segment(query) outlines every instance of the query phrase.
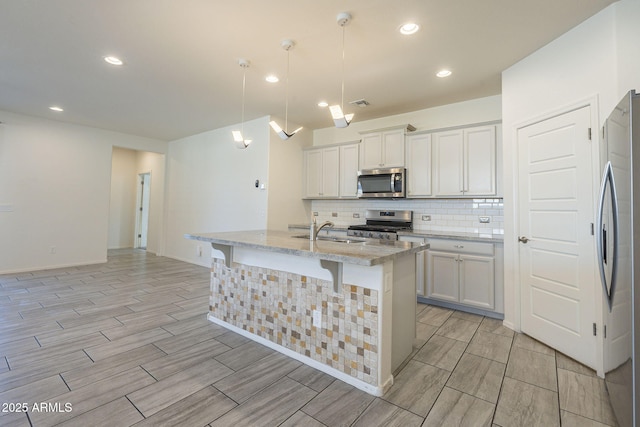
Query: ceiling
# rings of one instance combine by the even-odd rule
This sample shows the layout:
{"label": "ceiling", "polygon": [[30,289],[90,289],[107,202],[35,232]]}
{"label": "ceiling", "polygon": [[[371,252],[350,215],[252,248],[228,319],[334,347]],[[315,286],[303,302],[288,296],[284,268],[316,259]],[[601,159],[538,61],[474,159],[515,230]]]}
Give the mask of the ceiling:
{"label": "ceiling", "polygon": [[[501,72],[615,1],[611,0],[401,0],[143,0],[2,0],[0,7],[0,110],[8,111],[165,140],[172,140],[241,122],[243,69],[237,63],[243,57],[252,63],[246,71],[245,121],[272,114],[284,118],[287,53],[280,46],[282,39],[293,39],[296,45],[290,51],[288,120],[311,129],[333,126],[328,109],[316,106],[319,100],[340,104],[342,72],[342,30],[335,20],[339,12],[351,12],[352,20],[345,28],[345,110],[356,114],[354,120],[367,120],[501,93]],[[398,27],[409,20],[422,26],[414,36],[400,35]],[[120,56],[126,63],[120,67],[109,66],[102,60],[105,55]],[[371,104],[367,107],[350,106],[347,102],[364,98]],[[435,73],[444,67],[454,72],[449,78],[437,78]],[[271,72],[280,76],[280,83],[267,83],[263,78]],[[52,104],[65,108],[60,114],[48,110]]]}

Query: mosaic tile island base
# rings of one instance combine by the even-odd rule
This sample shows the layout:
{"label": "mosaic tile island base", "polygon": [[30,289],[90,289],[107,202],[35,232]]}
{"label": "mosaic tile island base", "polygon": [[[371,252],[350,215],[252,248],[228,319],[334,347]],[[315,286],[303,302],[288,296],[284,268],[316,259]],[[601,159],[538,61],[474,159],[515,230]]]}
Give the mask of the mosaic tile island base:
{"label": "mosaic tile island base", "polygon": [[[381,242],[369,239],[355,244],[326,241],[310,241],[294,237],[296,232],[260,231],[190,234],[186,238],[212,243],[211,286],[209,319],[230,329],[355,386],[371,394],[381,396],[393,383],[392,373],[410,355],[415,335],[416,292],[415,287],[415,254],[429,247],[407,242]],[[338,274],[327,269],[325,263],[339,267]]]}

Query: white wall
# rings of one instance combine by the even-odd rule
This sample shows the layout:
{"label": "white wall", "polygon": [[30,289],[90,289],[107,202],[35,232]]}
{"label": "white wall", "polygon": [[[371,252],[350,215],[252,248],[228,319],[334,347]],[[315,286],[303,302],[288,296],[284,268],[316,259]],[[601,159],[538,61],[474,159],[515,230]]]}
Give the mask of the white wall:
{"label": "white wall", "polygon": [[136,151],[115,147],[113,147],[112,157],[111,184],[109,214],[109,222],[108,249],[125,248],[132,248],[135,241],[134,237],[135,231],[135,214],[136,204],[137,172]]}
{"label": "white wall", "polygon": [[167,157],[167,177],[165,219],[165,255],[178,259],[202,265],[210,265],[209,248],[205,248],[201,257],[196,256],[196,247],[202,243],[185,239],[183,234],[188,233],[259,229],[266,229],[267,192],[254,187],[255,180],[266,181],[268,176],[269,122],[268,116],[244,123],[245,136],[253,140],[249,147],[243,150],[237,149],[233,143],[231,132],[236,126],[221,128],[170,142]]}
{"label": "white wall", "polygon": [[34,270],[62,266],[87,264],[107,261],[108,227],[112,147],[116,145],[133,148],[162,151],[166,148],[166,142],[0,111],[0,214],[0,273]]}
{"label": "white wall", "polygon": [[[282,141],[268,126],[271,117],[267,116],[244,123],[244,136],[253,140],[247,149],[241,150],[236,148],[231,137],[231,130],[239,129],[239,125],[230,126],[170,142],[167,158],[167,177],[165,219],[165,242],[164,255],[205,266],[209,266],[210,247],[200,242],[184,239],[184,233],[193,233],[264,229],[287,229],[288,224],[302,221],[309,217],[309,207],[302,200],[302,148],[311,144],[310,132],[304,131],[287,141]],[[202,256],[196,255],[198,245],[204,250]],[[255,187],[255,180],[259,180],[259,188]],[[260,188],[261,184],[265,184],[265,189]]]}
{"label": "white wall", "polygon": [[621,98],[624,94],[634,88],[640,94],[640,55],[638,55],[638,44],[640,41],[640,1],[636,0],[624,0],[615,4],[615,21],[617,48],[616,52],[617,66],[617,77],[618,84],[617,91],[617,98]]}
{"label": "white wall", "polygon": [[[505,271],[505,322],[519,329],[519,300],[517,296],[519,281],[517,274],[517,190],[514,185],[517,161],[515,142],[515,130],[523,124],[562,110],[587,100],[596,99],[592,129],[600,129],[604,120],[625,92],[634,87],[640,86],[640,61],[635,54],[640,34],[637,24],[640,20],[640,8],[637,0],[620,0],[503,72],[502,83],[504,181]],[[594,132],[595,143],[599,142],[599,132]]]}
{"label": "white wall", "polygon": [[[313,135],[311,131],[304,129],[288,140],[284,141],[274,133],[270,131],[269,162],[268,203],[267,228],[275,230],[287,230],[289,224],[303,222],[310,218],[311,210],[309,201],[301,201],[303,194],[303,148],[311,146]],[[298,125],[289,123],[289,129],[296,129]],[[276,119],[280,124],[285,121]]]}
{"label": "white wall", "polygon": [[501,108],[501,95],[488,97],[467,101],[381,118],[364,121],[357,121],[357,111],[353,122],[346,128],[340,129],[332,127],[315,130],[313,134],[313,146],[361,140],[360,132],[385,128],[407,124],[413,125],[417,131],[437,129],[498,120],[502,119]]}

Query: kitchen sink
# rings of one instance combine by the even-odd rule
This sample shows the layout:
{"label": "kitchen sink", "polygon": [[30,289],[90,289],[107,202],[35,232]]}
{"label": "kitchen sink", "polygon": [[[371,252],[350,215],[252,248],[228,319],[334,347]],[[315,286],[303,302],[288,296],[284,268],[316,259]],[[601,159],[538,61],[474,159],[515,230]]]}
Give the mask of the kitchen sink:
{"label": "kitchen sink", "polygon": [[[364,239],[360,239],[348,237],[330,236],[318,236],[316,240],[323,241],[329,241],[341,243],[362,243],[366,241]],[[309,234],[304,234],[302,235],[297,235],[291,236],[294,238],[309,239]]]}

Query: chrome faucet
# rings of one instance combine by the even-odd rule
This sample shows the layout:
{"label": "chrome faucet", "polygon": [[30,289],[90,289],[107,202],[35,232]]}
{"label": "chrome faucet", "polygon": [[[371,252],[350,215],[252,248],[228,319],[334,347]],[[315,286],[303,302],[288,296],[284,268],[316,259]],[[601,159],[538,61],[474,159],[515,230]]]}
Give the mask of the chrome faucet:
{"label": "chrome faucet", "polygon": [[315,219],[312,225],[312,239],[310,239],[314,241],[317,240],[318,233],[322,230],[321,229],[325,227],[325,226],[332,227],[334,226],[334,223],[330,221],[327,221],[322,224],[318,227],[316,225]]}

